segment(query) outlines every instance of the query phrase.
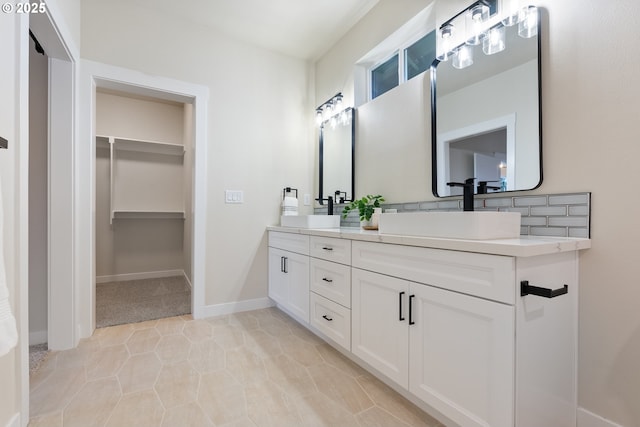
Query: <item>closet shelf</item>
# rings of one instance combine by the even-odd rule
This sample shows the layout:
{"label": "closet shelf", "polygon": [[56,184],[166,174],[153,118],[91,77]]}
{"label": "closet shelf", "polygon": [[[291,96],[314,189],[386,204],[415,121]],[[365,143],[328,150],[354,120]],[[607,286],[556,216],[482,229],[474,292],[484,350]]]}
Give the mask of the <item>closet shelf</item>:
{"label": "closet shelf", "polygon": [[96,137],[97,147],[104,147],[111,140],[113,140],[115,150],[131,151],[160,154],[181,156],[184,155],[185,151],[184,145],[164,142],[132,139],[127,138],[113,137],[98,135]]}
{"label": "closet shelf", "polygon": [[112,212],[112,219],[176,219],[183,220],[185,219],[185,215],[184,211],[152,211],[130,210],[116,210]]}

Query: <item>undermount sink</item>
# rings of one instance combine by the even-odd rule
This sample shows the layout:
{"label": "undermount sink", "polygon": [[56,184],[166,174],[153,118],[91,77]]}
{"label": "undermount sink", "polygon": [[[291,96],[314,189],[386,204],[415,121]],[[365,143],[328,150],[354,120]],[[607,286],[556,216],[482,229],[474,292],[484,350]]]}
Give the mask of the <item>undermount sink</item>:
{"label": "undermount sink", "polygon": [[419,212],[388,214],[381,214],[379,218],[379,234],[388,234],[427,237],[481,240],[486,240],[512,238],[517,238],[520,234],[521,215],[517,212],[471,211],[473,212]]}
{"label": "undermount sink", "polygon": [[307,229],[326,228],[340,228],[340,215],[300,215],[298,216],[281,216],[281,226],[286,227],[303,228]]}

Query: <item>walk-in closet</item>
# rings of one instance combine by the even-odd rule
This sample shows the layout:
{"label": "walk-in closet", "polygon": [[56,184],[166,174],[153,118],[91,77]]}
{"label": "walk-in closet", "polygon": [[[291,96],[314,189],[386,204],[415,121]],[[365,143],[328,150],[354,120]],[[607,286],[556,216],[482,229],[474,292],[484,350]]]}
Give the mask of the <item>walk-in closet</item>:
{"label": "walk-in closet", "polygon": [[100,90],[96,94],[96,239],[96,328],[186,314],[191,312],[191,252],[192,224],[191,220],[192,180],[193,113],[191,105],[111,91]]}

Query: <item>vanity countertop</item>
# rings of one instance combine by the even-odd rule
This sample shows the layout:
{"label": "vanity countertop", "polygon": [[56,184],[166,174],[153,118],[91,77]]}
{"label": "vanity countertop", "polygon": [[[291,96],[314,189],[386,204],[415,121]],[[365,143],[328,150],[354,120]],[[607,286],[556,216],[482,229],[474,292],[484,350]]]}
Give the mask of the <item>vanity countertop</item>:
{"label": "vanity countertop", "polygon": [[591,240],[587,238],[574,238],[531,236],[523,236],[513,239],[478,240],[451,239],[382,234],[375,230],[364,230],[360,228],[304,229],[276,226],[269,226],[266,230],[324,237],[330,237],[354,240],[422,247],[499,255],[521,257],[527,257],[587,249],[591,247]]}

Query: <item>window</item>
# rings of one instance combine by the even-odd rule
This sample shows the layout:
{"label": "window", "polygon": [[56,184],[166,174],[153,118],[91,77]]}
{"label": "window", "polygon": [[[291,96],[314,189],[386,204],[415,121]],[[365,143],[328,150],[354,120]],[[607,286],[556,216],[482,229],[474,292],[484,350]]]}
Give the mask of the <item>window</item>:
{"label": "window", "polygon": [[397,52],[390,58],[381,63],[374,65],[370,70],[370,80],[371,84],[370,99],[374,99],[393,88],[427,70],[435,59],[436,49],[435,30],[431,32],[410,44],[406,43],[400,46]]}
{"label": "window", "polygon": [[371,98],[374,99],[380,95],[399,85],[398,63],[399,56],[397,53],[386,61],[371,70]]}

